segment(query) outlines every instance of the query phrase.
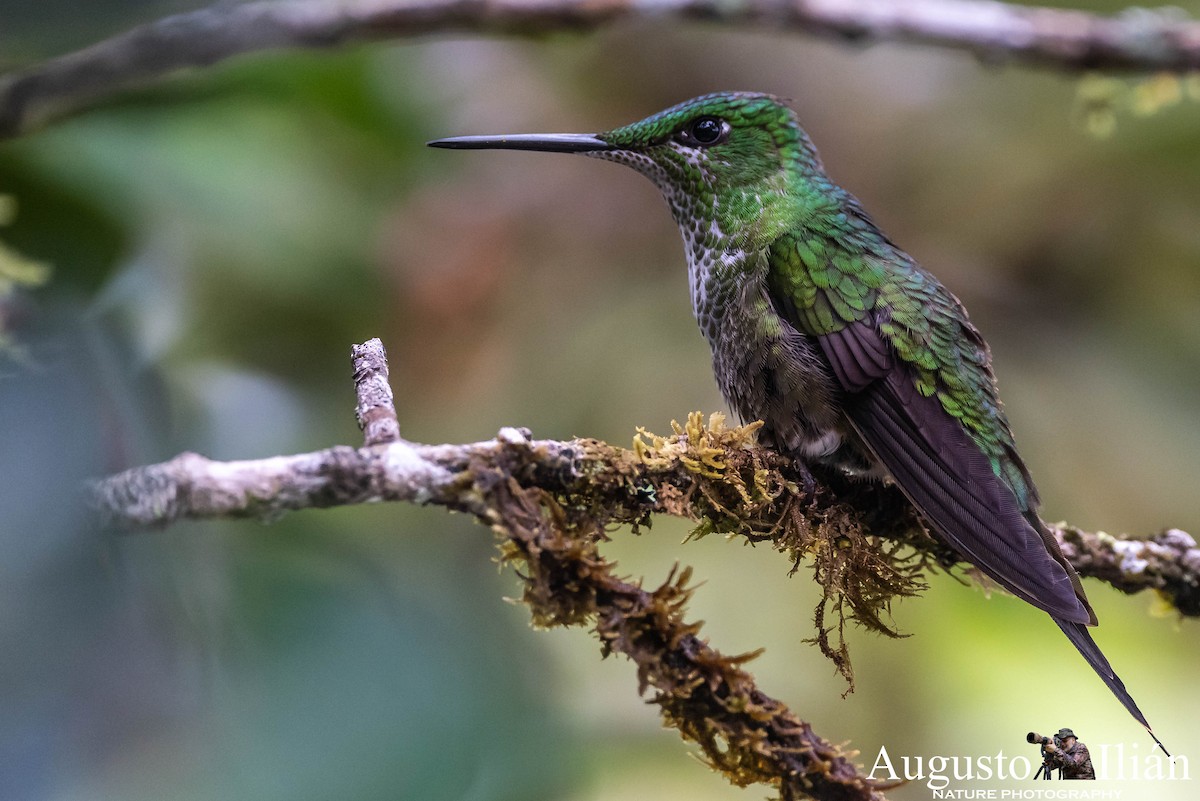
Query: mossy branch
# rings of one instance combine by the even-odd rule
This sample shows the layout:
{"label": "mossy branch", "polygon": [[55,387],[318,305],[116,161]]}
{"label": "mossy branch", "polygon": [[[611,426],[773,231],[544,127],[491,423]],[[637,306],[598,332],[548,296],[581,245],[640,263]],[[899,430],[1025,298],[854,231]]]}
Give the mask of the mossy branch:
{"label": "mossy branch", "polygon": [[990,62],[1012,60],[1066,69],[1110,69],[1143,72],[1200,70],[1200,25],[1176,9],[1130,9],[1117,16],[1102,16],[1076,10],[1025,6],[989,0],[711,0],[397,0],[260,0],[242,3],[222,2],[141,25],[88,47],[0,77],[0,139],[19,136],[109,98],[187,68],[205,68],[238,55],[265,50],[334,48],[368,41],[401,40],[437,33],[537,36],[556,31],[593,30],[619,21],[664,19],[820,35],[855,44],[895,41],[963,50]]}
{"label": "mossy branch", "polygon": [[[686,621],[690,570],[674,570],[655,591],[618,577],[599,550],[613,524],[646,525],[654,514],[682,516],[697,523],[696,536],[717,532],[769,543],[790,557],[794,570],[808,559],[825,592],[816,612],[817,642],[848,678],[852,676],[842,634],[847,620],[892,635],[887,612],[892,598],[919,592],[927,569],[954,567],[956,556],[926,533],[908,503],[892,488],[853,480],[800,463],[754,443],[755,425],[729,428],[720,415],[693,414],[666,437],[639,430],[628,449],[589,439],[533,440],[525,429],[504,428],[494,440],[462,445],[421,445],[398,439],[382,344],[373,340],[354,349],[359,422],[373,444],[251,461],[215,462],[193,453],[94,482],[89,488],[93,503],[109,522],[128,527],[163,526],[184,518],[254,517],[271,520],[288,511],[386,500],[438,505],[472,514],[497,533],[502,560],[514,566],[523,583],[523,597],[537,626],[592,625],[604,651],[624,654],[637,665],[640,692],[651,691],[665,721],[700,746],[710,764],[736,784],[764,783],[777,788],[783,798],[881,799],[881,788],[864,778],[850,753],[822,738],[779,701],[762,692],[742,665],[754,655],[724,656],[698,637],[699,625]],[[1098,578],[1127,593],[1153,588],[1182,615],[1200,616],[1200,551],[1191,536],[1174,529],[1146,540],[1119,539],[1062,525],[1055,528],[1066,555],[1082,575]]]}

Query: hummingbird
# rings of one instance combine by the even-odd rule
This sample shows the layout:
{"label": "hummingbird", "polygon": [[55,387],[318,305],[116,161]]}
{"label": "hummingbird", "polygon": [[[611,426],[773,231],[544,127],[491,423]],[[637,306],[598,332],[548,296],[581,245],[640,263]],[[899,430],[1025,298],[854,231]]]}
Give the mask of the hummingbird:
{"label": "hummingbird", "polygon": [[462,136],[428,142],[438,148],[527,150],[575,153],[624,164],[648,177],[663,193],[684,240],[693,312],[711,349],[715,378],[728,404],[743,421],[761,420],[760,441],[792,457],[824,464],[868,480],[891,481],[905,494],[933,534],[1011,593],[1048,614],[1121,703],[1161,746],[1147,720],[1087,630],[1098,622],[1079,578],[1038,514],[1039,494],[1018,450],[998,393],[989,347],[956,296],[882,232],[855,197],[831,180],[795,112],[779,98],[762,93],[724,92],[693,98],[634,123],[598,134],[571,133]]}

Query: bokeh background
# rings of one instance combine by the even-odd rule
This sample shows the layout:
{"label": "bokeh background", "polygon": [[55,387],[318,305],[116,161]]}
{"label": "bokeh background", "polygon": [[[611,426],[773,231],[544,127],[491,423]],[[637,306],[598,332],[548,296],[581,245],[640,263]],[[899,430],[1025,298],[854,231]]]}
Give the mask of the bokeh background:
{"label": "bokeh background", "polygon": [[[954,289],[990,340],[1011,420],[1045,498],[1045,516],[1116,533],[1200,527],[1200,78],[1115,79],[984,64],[962,53],[889,45],[865,49],[807,38],[658,23],[624,23],[593,34],[527,40],[444,37],[323,52],[259,54],[168,80],[0,148],[5,245],[52,269],[47,282],[2,301],[7,341],[0,379],[0,797],[8,799],[522,799],[761,799],[766,788],[733,789],[707,770],[636,692],[635,670],[580,630],[532,632],[512,573],[497,571],[489,531],[438,510],[385,506],[295,514],[270,524],[220,522],[131,535],[95,532],[77,502],[81,480],[192,449],[216,458],[252,458],[356,442],[348,346],[379,335],[389,350],[403,433],[422,442],[488,439],[501,425],[526,425],[541,437],[594,436],[625,444],[638,424],[661,432],[690,411],[723,409],[688,302],[682,249],[666,208],[648,181],[614,165],[552,154],[432,152],[425,140],[460,133],[605,130],[707,90],[752,88],[791,97],[834,178],[855,192],[886,230]],[[851,741],[869,767],[881,746],[899,755],[1027,755],[1024,732],[1072,726],[1089,745],[1126,743],[1126,776],[1151,745],[1042,613],[938,575],[925,595],[894,608],[906,640],[850,635],[858,689],[853,695],[806,639],[816,594],[805,569],[790,579],[781,555],[717,538],[681,545],[687,526],[663,519],[640,538],[618,531],[606,550],[629,573],[656,585],[678,561],[704,581],[691,610],[714,645],[729,653],[767,647],[752,667],[763,685],[832,739]],[[1161,736],[1178,754],[1200,757],[1197,624],[1088,582],[1102,625],[1097,636]],[[0,65],[14,68],[198,3],[107,1],[23,3],[0,1]],[[1197,781],[1116,784],[1125,799],[1194,799]],[[889,797],[930,798],[920,781]]]}

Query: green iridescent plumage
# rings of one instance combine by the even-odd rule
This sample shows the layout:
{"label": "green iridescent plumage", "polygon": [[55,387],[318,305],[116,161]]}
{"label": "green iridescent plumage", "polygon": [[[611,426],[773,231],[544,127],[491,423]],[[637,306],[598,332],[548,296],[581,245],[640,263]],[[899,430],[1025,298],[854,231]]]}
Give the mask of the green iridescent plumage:
{"label": "green iridescent plumage", "polygon": [[462,137],[430,143],[440,147],[529,149],[575,152],[632,166],[663,191],[686,245],[693,310],[712,351],[714,373],[725,398],[745,421],[762,419],[761,439],[785,452],[841,468],[865,478],[890,479],[905,493],[937,536],[1015,595],[1047,612],[1136,719],[1146,721],[1085,627],[1096,623],[1080,582],[1037,514],[1038,497],[1001,407],[987,346],[957,298],[881,232],[854,197],[831,181],[791,108],[772,96],[753,93],[719,93],[690,100],[638,122],[605,133]]}
{"label": "green iridescent plumage", "polygon": [[797,329],[814,336],[832,333],[875,314],[880,320],[878,327],[899,358],[910,368],[912,380],[920,395],[937,397],[944,411],[964,426],[977,446],[986,454],[996,475],[1015,493],[1024,511],[1036,502],[1036,491],[1017,454],[1011,430],[1003,413],[989,364],[989,351],[961,305],[945,288],[885,238],[870,241],[874,227],[863,221],[859,245],[847,249],[845,235],[807,230],[782,236],[771,244],[768,257],[775,268],[767,274],[770,291],[790,313]]}

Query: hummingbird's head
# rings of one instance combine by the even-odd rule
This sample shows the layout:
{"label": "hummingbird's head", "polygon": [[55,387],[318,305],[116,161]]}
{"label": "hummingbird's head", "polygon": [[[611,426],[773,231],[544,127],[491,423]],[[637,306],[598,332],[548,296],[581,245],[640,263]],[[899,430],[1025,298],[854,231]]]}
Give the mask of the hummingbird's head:
{"label": "hummingbird's head", "polygon": [[814,161],[815,155],[792,110],[779,99],[767,94],[726,92],[711,94],[688,100],[640,121],[597,135],[609,148],[588,152],[593,156],[628,164],[649,177],[666,192],[713,193],[719,195],[732,191],[763,188],[791,177],[797,166]]}
{"label": "hummingbird's head", "polygon": [[598,134],[543,134],[457,137],[429,142],[434,147],[482,149],[498,148],[579,153],[628,165],[647,176],[662,190],[685,236],[708,238],[714,225],[720,230],[710,235],[770,241],[793,220],[795,203],[807,193],[796,194],[795,188],[823,175],[816,152],[799,125],[792,109],[770,94],[722,92],[691,99],[631,124]]}

